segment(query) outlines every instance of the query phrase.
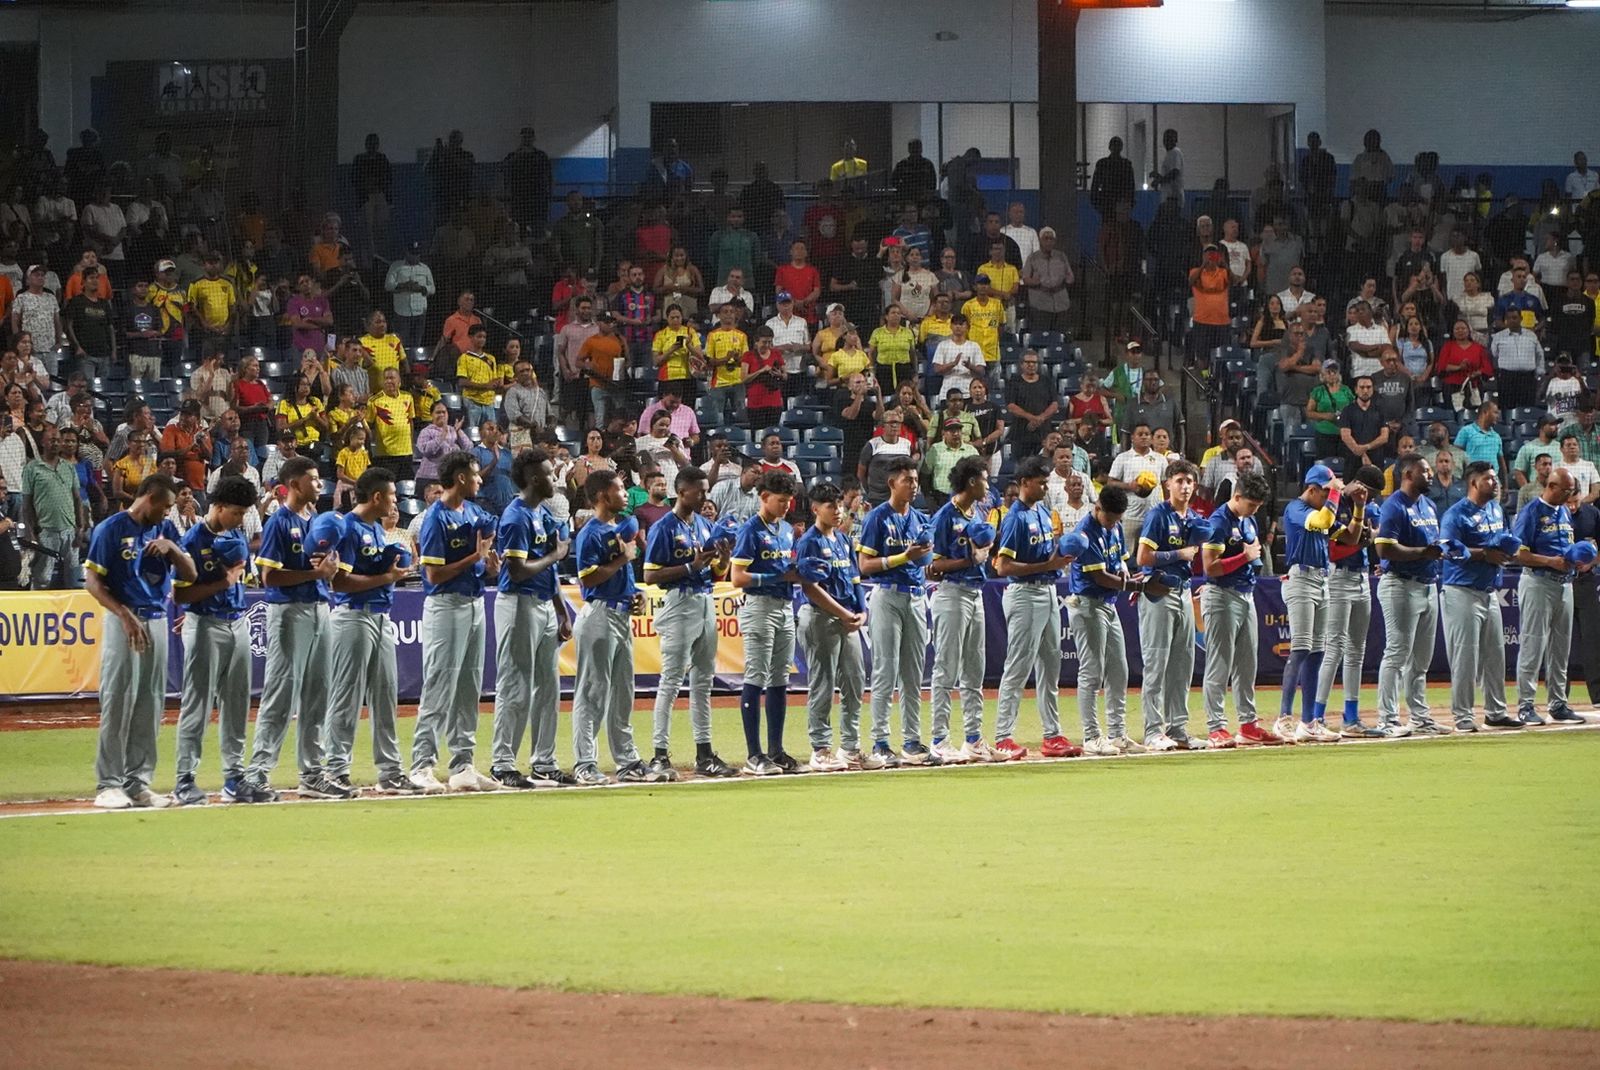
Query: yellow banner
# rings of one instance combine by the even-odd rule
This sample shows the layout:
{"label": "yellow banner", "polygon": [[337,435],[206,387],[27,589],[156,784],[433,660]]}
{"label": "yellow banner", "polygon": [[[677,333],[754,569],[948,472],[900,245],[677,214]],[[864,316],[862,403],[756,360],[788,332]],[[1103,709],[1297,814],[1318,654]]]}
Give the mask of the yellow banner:
{"label": "yellow banner", "polygon": [[[736,613],[742,601],[742,592],[731,583],[715,584],[712,594],[718,634],[716,673],[743,676],[744,648]],[[659,674],[661,666],[659,638],[655,630],[654,613],[664,600],[665,591],[653,585],[641,585],[640,589],[647,596],[644,614],[632,618],[634,641],[634,666],[636,674],[647,675]],[[563,676],[571,677],[577,668],[575,643],[567,642],[560,651],[560,670]],[[572,607],[577,610],[582,604],[580,588],[576,584],[563,586],[562,593]]]}
{"label": "yellow banner", "polygon": [[65,592],[17,592],[0,595],[0,698],[93,695],[98,692],[100,665],[100,607],[85,591]]}

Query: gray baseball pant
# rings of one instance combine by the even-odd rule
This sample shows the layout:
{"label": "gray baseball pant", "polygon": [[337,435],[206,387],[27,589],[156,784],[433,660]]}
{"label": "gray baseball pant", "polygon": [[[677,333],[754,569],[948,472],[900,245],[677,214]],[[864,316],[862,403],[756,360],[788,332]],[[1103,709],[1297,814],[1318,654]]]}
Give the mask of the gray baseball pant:
{"label": "gray baseball pant", "polygon": [[831,712],[835,688],[840,692],[840,748],[847,751],[860,750],[859,727],[865,680],[860,631],[848,632],[836,617],[809,604],[800,607],[798,619],[799,640],[806,654],[808,673],[807,713],[809,739],[813,750],[828,748],[832,743]]}
{"label": "gray baseball pant", "polygon": [[329,622],[331,692],[323,739],[327,775],[335,777],[350,774],[354,742],[363,701],[368,705],[372,724],[373,762],[381,779],[401,775],[402,764],[397,735],[396,712],[397,703],[396,630],[387,613],[371,611],[346,605],[333,608]]}
{"label": "gray baseball pant", "polygon": [[788,687],[795,642],[795,615],[787,600],[771,596],[747,594],[742,601],[737,617],[744,643],[745,657],[744,681],[764,687]]}
{"label": "gray baseball pant", "polygon": [[1226,730],[1226,696],[1231,682],[1238,722],[1241,726],[1256,721],[1255,682],[1258,657],[1258,623],[1253,595],[1207,583],[1202,592],[1201,607],[1206,652],[1203,686],[1208,732]]}
{"label": "gray baseball pant", "polygon": [[486,629],[484,602],[482,597],[440,592],[425,597],[421,629],[423,653],[423,678],[411,755],[412,774],[433,768],[438,758],[441,734],[450,752],[450,770],[452,774],[473,765],[479,701],[482,691]]}
{"label": "gray baseball pant", "polygon": [[573,630],[578,652],[573,705],[573,735],[576,767],[597,768],[597,736],[601,720],[606,722],[609,748],[617,769],[639,761],[632,734],[631,719],[634,690],[634,652],[631,614],[626,610],[591,601],[580,610]]}
{"label": "gray baseball pant", "polygon": [[1453,720],[1458,729],[1473,724],[1477,688],[1481,682],[1486,715],[1503,717],[1506,713],[1504,632],[1502,616],[1495,593],[1457,585],[1444,585],[1441,595],[1444,636],[1451,678],[1450,698]]}
{"label": "gray baseball pant", "polygon": [[[1327,577],[1324,573],[1295,566],[1283,579],[1281,589],[1285,602],[1291,640],[1291,650],[1314,652],[1325,651],[1329,597]],[[1286,681],[1284,686],[1294,688],[1294,683]]]}
{"label": "gray baseball pant", "polygon": [[1168,593],[1158,600],[1143,596],[1138,600],[1139,629],[1143,667],[1142,702],[1146,743],[1163,734],[1181,744],[1187,741],[1188,706],[1187,700],[1192,680],[1195,656],[1195,628],[1191,601],[1186,587]]}
{"label": "gray baseball pant", "polygon": [[1406,698],[1413,727],[1431,723],[1426,697],[1426,674],[1433,655],[1437,625],[1438,604],[1434,585],[1385,573],[1379,580],[1378,600],[1385,624],[1385,646],[1378,679],[1378,709],[1380,726],[1399,724],[1399,702]]}
{"label": "gray baseball pant", "polygon": [[889,712],[895,689],[899,687],[902,716],[902,745],[921,740],[921,691],[929,634],[925,597],[881,586],[874,587],[869,597],[868,638],[872,652],[871,685],[871,718],[874,745],[889,740]]}
{"label": "gray baseball pant", "polygon": [[949,735],[953,693],[959,690],[964,733],[967,738],[980,738],[982,729],[984,672],[985,668],[985,612],[981,588],[945,582],[934,591],[931,600],[933,659],[931,684],[932,738],[937,741]]}
{"label": "gray baseball pant", "polygon": [[1371,589],[1366,573],[1345,569],[1333,569],[1328,578],[1328,602],[1325,657],[1320,671],[1317,692],[1319,701],[1327,704],[1331,695],[1334,679],[1342,668],[1346,707],[1358,709],[1367,640],[1371,617]]}
{"label": "gray baseball pant", "polygon": [[1122,627],[1113,600],[1075,594],[1068,598],[1068,623],[1078,656],[1077,698],[1085,742],[1101,736],[1098,720],[1100,693],[1104,689],[1107,720],[1107,735],[1115,740],[1126,736],[1125,714],[1128,670]]}
{"label": "gray baseball pant", "polygon": [[653,745],[659,749],[669,748],[672,709],[686,676],[689,684],[688,706],[695,744],[705,744],[711,741],[711,710],[710,699],[718,640],[714,602],[711,594],[671,588],[655,613],[655,626],[660,645],[661,670],[654,708]]}
{"label": "gray baseball pant", "polygon": [[157,737],[164,708],[168,641],[166,616],[139,622],[149,642],[148,649],[140,654],[133,651],[119,619],[102,613],[100,708],[101,714],[97,740],[96,771],[98,790],[121,787],[131,795],[150,786],[157,760]]}
{"label": "gray baseball pant", "polygon": [[532,734],[532,768],[547,769],[555,767],[554,748],[559,702],[559,617],[555,602],[534,595],[498,592],[495,599],[496,651],[496,692],[494,705],[492,769],[515,770],[525,730]]}
{"label": "gray baseball pant", "polygon": [[1568,710],[1568,665],[1572,635],[1574,604],[1572,585],[1524,569],[1518,587],[1520,614],[1520,641],[1517,669],[1517,687],[1519,711],[1534,711],[1540,668],[1544,669],[1548,693],[1548,709],[1551,714]]}
{"label": "gray baseball pant", "polygon": [[1037,701],[1044,739],[1060,735],[1058,712],[1062,632],[1060,612],[1054,583],[1025,583],[1011,582],[1002,592],[1002,606],[1007,626],[1007,647],[998,696],[996,740],[1011,738],[1017,723],[1023,691],[1030,675],[1034,677]]}
{"label": "gray baseball pant", "polygon": [[299,775],[303,778],[316,774],[322,763],[321,734],[328,704],[329,664],[327,637],[329,606],[319,601],[311,603],[274,603],[267,606],[267,651],[263,690],[258,708],[249,777],[264,785],[278,761],[290,718],[298,716],[297,751]]}
{"label": "gray baseball pant", "polygon": [[224,779],[241,775],[250,700],[250,659],[249,622],[243,615],[232,621],[188,611],[183,622],[183,674],[178,727],[176,777],[194,777],[200,762],[204,737],[214,703],[219,713],[219,737]]}

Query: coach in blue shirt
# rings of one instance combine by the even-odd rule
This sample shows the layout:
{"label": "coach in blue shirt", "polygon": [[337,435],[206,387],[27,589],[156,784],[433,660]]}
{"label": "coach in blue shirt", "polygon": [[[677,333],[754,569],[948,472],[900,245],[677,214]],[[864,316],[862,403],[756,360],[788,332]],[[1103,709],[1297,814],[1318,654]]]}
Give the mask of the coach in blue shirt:
{"label": "coach in blue shirt", "polygon": [[1444,558],[1441,600],[1446,651],[1451,671],[1451,706],[1455,730],[1466,732],[1477,731],[1474,716],[1476,689],[1482,684],[1487,725],[1503,728],[1521,727],[1507,712],[1505,693],[1505,656],[1503,619],[1496,594],[1504,567],[1514,556],[1497,544],[1506,534],[1505,515],[1499,501],[1500,486],[1496,469],[1485,462],[1471,462],[1464,473],[1465,497],[1446,509],[1440,523],[1442,540],[1466,549]]}
{"label": "coach in blue shirt", "polygon": [[[1438,608],[1436,587],[1442,554],[1437,513],[1427,493],[1431,485],[1431,468],[1422,456],[1410,453],[1396,463],[1400,488],[1383,503],[1375,543],[1383,574],[1378,585],[1378,599],[1386,628],[1385,648],[1379,671],[1379,728],[1392,738],[1412,734],[1448,734],[1450,729],[1434,721],[1429,714],[1426,693],[1426,675],[1434,650]],[[1399,706],[1403,691],[1411,713],[1410,725],[1399,724]]]}
{"label": "coach in blue shirt", "polygon": [[1573,526],[1568,504],[1576,490],[1573,478],[1565,469],[1553,468],[1540,495],[1520,510],[1511,529],[1521,542],[1517,557],[1523,568],[1518,587],[1520,644],[1517,668],[1518,684],[1518,720],[1524,724],[1544,724],[1535,707],[1536,690],[1541,666],[1547,683],[1550,720],[1566,723],[1583,723],[1568,705],[1568,669],[1573,619],[1572,564],[1563,556],[1573,540]]}

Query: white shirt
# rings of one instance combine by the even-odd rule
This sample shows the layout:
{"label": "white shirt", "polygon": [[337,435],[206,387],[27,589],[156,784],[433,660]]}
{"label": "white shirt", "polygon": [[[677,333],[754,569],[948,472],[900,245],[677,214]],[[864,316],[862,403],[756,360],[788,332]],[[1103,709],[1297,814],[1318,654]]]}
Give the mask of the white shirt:
{"label": "white shirt", "polygon": [[[396,316],[413,317],[424,315],[427,309],[428,297],[436,292],[435,282],[430,268],[421,262],[413,265],[402,259],[392,263],[386,276],[385,289],[394,294],[393,305]],[[414,291],[396,292],[396,287],[403,282],[421,283],[427,293],[418,293]]]}
{"label": "white shirt", "polygon": [[29,332],[33,338],[36,350],[48,351],[56,349],[59,341],[56,331],[56,317],[59,307],[55,296],[47,291],[36,294],[25,290],[15,296],[13,307],[19,318],[21,330]]}
{"label": "white shirt", "polygon": [[[719,286],[712,290],[708,300],[708,307],[713,310],[734,300],[735,296],[727,286]],[[755,310],[754,300],[750,291],[742,288],[737,297],[746,307],[749,312],[753,314]]]}
{"label": "white shirt", "polygon": [[1227,251],[1230,271],[1235,277],[1248,278],[1250,261],[1250,252],[1249,247],[1245,242],[1224,240],[1219,243]]}
{"label": "white shirt", "polygon": [[1575,482],[1577,494],[1580,501],[1587,499],[1593,486],[1600,481],[1600,470],[1591,462],[1586,459],[1581,459],[1574,462],[1562,462],[1557,466],[1570,474]]}
{"label": "white shirt", "polygon": [[1024,263],[1031,254],[1039,249],[1040,245],[1037,231],[1029,225],[1007,225],[1001,228],[1002,232],[1013,240],[1017,245]]}
{"label": "white shirt", "polygon": [[[1368,346],[1390,344],[1390,338],[1386,329],[1375,322],[1369,327],[1364,327],[1358,323],[1350,325],[1346,332],[1347,343],[1356,343]],[[1352,383],[1356,377],[1376,375],[1382,367],[1381,359],[1375,355],[1361,355],[1352,350],[1350,354]]]}
{"label": "white shirt", "polygon": [[1298,297],[1293,294],[1290,289],[1285,289],[1277,294],[1282,304],[1286,319],[1293,317],[1301,306],[1308,304],[1317,296],[1307,289],[1303,288],[1301,293]]}
{"label": "white shirt", "polygon": [[1161,500],[1161,481],[1164,477],[1167,461],[1165,457],[1152,448],[1141,455],[1132,449],[1121,452],[1113,461],[1109,473],[1109,478],[1133,484],[1140,474],[1147,471],[1155,474],[1157,482],[1154,487],[1142,494],[1135,491],[1128,491],[1128,506],[1123,522],[1141,520],[1155,504]]}
{"label": "white shirt", "polygon": [[1459,254],[1447,249],[1439,258],[1441,273],[1444,279],[1446,294],[1452,300],[1458,302],[1465,295],[1464,284],[1464,276],[1469,272],[1475,272],[1482,276],[1482,265],[1480,256],[1476,251],[1468,249]]}
{"label": "white shirt", "polygon": [[[115,204],[103,205],[92,203],[83,208],[81,214],[81,223],[85,230],[92,230],[98,234],[118,234],[126,228],[127,224],[123,210]],[[108,252],[100,252],[100,258],[104,260],[125,260],[124,244],[120,241]]]}
{"label": "white shirt", "polygon": [[1600,189],[1600,174],[1591,168],[1582,173],[1575,170],[1569,173],[1565,180],[1565,196],[1571,200],[1580,200],[1590,192]]}
{"label": "white shirt", "polygon": [[1163,177],[1177,171],[1177,177],[1164,183],[1162,187],[1164,200],[1182,200],[1184,192],[1184,182],[1183,177],[1184,159],[1181,150],[1175,147],[1164,154],[1158,170]]}
{"label": "white shirt", "polygon": [[0,475],[3,475],[9,492],[20,496],[22,491],[22,469],[26,460],[26,447],[20,434],[13,432],[0,441]]}
{"label": "white shirt", "polygon": [[980,345],[969,338],[966,342],[957,344],[952,337],[946,337],[937,345],[933,359],[935,366],[958,361],[955,367],[945,373],[939,389],[941,396],[947,396],[950,388],[959,387],[965,395],[970,395],[972,380],[976,374],[981,374],[985,366],[985,359]]}
{"label": "white shirt", "polygon": [[1565,286],[1567,274],[1573,269],[1575,262],[1571,253],[1563,249],[1558,249],[1553,253],[1549,251],[1542,252],[1535,260],[1532,266],[1534,275],[1542,285],[1559,288]]}
{"label": "white shirt", "polygon": [[[797,345],[805,347],[809,353],[810,338],[806,322],[802,316],[792,315],[786,324],[781,314],[770,318],[765,325],[773,331],[773,345],[775,349],[785,345]],[[797,351],[788,351],[784,353],[786,370],[791,373],[798,373],[803,365],[804,353]]]}
{"label": "white shirt", "polygon": [[1544,373],[1544,351],[1533,332],[1525,329],[1518,332],[1503,329],[1492,336],[1489,347],[1496,370],[1501,371]]}
{"label": "white shirt", "polygon": [[648,453],[653,459],[657,468],[665,478],[669,489],[675,488],[679,466],[676,459],[667,446],[666,439],[661,439],[648,435],[636,436],[635,443],[636,451],[641,455]]}

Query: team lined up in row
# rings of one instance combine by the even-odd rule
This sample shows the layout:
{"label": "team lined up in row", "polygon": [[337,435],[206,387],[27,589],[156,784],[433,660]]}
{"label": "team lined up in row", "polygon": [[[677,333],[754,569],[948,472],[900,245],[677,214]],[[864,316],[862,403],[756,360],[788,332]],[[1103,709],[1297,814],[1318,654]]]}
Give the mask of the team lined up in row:
{"label": "team lined up in row", "polygon": [[[1399,489],[1378,508],[1370,504],[1383,479],[1373,468],[1346,489],[1327,467],[1315,466],[1284,514],[1289,572],[1283,583],[1292,639],[1277,726],[1263,726],[1255,708],[1257,620],[1253,599],[1262,549],[1255,514],[1270,493],[1263,478],[1249,474],[1208,518],[1190,510],[1199,473],[1182,460],[1166,468],[1165,499],[1149,513],[1133,551],[1124,545],[1125,491],[1108,487],[1073,532],[1059,531],[1045,500],[1050,467],[1038,456],[1018,466],[1019,496],[996,529],[981,517],[990,475],[980,458],[962,459],[951,473],[952,498],[930,517],[913,507],[919,476],[910,458],[891,463],[888,499],[848,532],[837,486],[821,484],[809,494],[814,524],[797,539],[786,517],[797,487],[785,472],[763,475],[755,517],[713,524],[701,515],[709,480],[698,468],[678,471],[676,506],[641,539],[616,473],[595,471],[585,487],[595,515],[575,534],[546,507],[555,490],[548,456],[525,449],[512,465],[519,495],[497,519],[474,503],[482,478],[470,453],[449,454],[439,465],[443,492],[421,522],[423,687],[409,765],[398,752],[392,588],[414,565],[406,548],[388,543],[381,521],[395,498],[394,478],[376,467],[361,476],[350,513],[315,513],[322,480],[311,459],[292,458],[279,474],[288,499],[267,521],[256,561],[267,591],[267,666],[251,756],[244,762],[250,655],[242,578],[249,550],[238,528],[255,492],[245,480],[223,479],[204,519],[180,539],[165,518],[175,489],[163,475],[145,480],[133,505],[96,527],[88,553],[89,591],[121,625],[104,633],[97,805],[112,808],[206,802],[194,778],[211,710],[219,709],[225,802],[274,801],[269,779],[294,715],[301,796],[352,798],[351,757],[361,706],[370,708],[379,791],[409,794],[610,782],[596,762],[602,721],[621,783],[676,779],[668,748],[672,710],[686,682],[699,776],[776,775],[802,769],[783,743],[789,673],[797,640],[807,653],[809,769],[818,771],[1019,759],[1028,753],[1013,737],[1026,684],[1033,677],[1046,757],[1450,733],[1430,716],[1424,694],[1443,579],[1455,730],[1474,730],[1475,688],[1482,687],[1490,727],[1542,722],[1533,705],[1540,668],[1546,671],[1552,720],[1579,721],[1565,700],[1574,571],[1594,567],[1595,544],[1573,541],[1570,476],[1559,470],[1508,532],[1492,466],[1468,466],[1468,495],[1439,518],[1426,494],[1431,473],[1421,456],[1399,461]],[[711,587],[724,574],[745,593],[738,615],[746,656],[740,705],[748,758],[738,770],[712,750],[710,696],[718,636]],[[644,576],[665,594],[654,615],[662,662],[649,761],[633,745],[633,616],[644,608],[632,566],[643,542]],[[169,798],[151,792],[165,683],[167,586],[175,578],[174,599],[186,608],[176,790]],[[984,565],[1003,577],[1007,643],[993,744],[983,740]],[[1502,566],[1522,564],[1518,717],[1508,715],[1497,587]],[[1358,698],[1374,561],[1388,639],[1379,678],[1379,725],[1361,723]],[[496,687],[491,775],[473,764],[486,641],[485,583],[496,582]],[[1062,622],[1056,587],[1062,582],[1077,656],[1082,748],[1062,734],[1057,712]],[[1136,597],[1144,677],[1142,742],[1126,725],[1127,663],[1117,597]],[[555,764],[560,644],[577,638],[573,772]],[[1188,591],[1197,570],[1203,577],[1205,740],[1186,731],[1196,635]],[[560,594],[553,565],[574,553],[583,601],[575,615]],[[931,623],[933,654],[931,746],[923,742],[921,693]],[[863,630],[873,650],[869,739],[862,738]],[[1347,692],[1342,729],[1328,727],[1324,709],[1341,666]],[[890,713],[898,690],[902,720],[899,752],[890,745]],[[1233,689],[1239,731],[1228,731],[1224,698]],[[533,738],[529,774],[517,768],[524,734]],[[446,780],[435,775],[441,742],[450,754]],[[835,690],[841,695],[837,750],[831,721]]]}

